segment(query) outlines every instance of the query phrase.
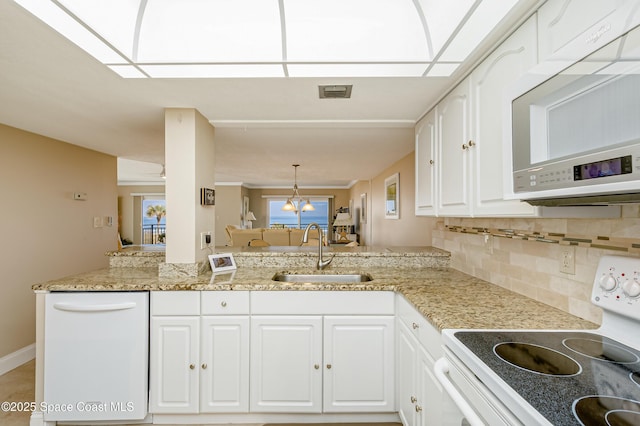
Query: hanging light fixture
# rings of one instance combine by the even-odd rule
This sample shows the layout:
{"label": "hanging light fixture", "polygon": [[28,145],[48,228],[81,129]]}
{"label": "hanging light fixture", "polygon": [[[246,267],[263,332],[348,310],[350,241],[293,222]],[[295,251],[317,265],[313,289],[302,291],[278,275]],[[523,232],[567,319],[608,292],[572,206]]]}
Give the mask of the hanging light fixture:
{"label": "hanging light fixture", "polygon": [[[296,213],[298,212],[298,208],[303,200],[298,191],[297,180],[297,167],[299,167],[299,164],[293,164],[294,170],[294,182],[293,193],[291,197],[287,199],[286,203],[283,205],[282,210],[285,211],[292,211]],[[311,204],[309,199],[307,198],[303,207],[302,206],[302,211],[314,211],[315,207]],[[297,199],[297,205],[294,203]]]}

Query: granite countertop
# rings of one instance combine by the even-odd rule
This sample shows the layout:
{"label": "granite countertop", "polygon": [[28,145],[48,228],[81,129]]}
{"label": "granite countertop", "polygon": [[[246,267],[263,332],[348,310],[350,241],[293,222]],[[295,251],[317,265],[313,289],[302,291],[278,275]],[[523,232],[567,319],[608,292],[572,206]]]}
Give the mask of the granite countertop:
{"label": "granite countertop", "polygon": [[[176,291],[174,290],[207,291],[239,290],[252,291],[394,291],[401,294],[411,303],[438,329],[450,328],[547,329],[594,329],[597,325],[557,309],[450,268],[379,267],[353,268],[331,268],[321,271],[305,268],[241,267],[232,272],[214,274],[209,273],[195,277],[159,277],[157,267],[123,268],[108,268],[51,281],[33,286],[34,291]],[[286,283],[272,281],[273,274],[286,270],[292,273],[333,274],[338,273],[368,273],[373,277],[373,281],[361,283]]]}

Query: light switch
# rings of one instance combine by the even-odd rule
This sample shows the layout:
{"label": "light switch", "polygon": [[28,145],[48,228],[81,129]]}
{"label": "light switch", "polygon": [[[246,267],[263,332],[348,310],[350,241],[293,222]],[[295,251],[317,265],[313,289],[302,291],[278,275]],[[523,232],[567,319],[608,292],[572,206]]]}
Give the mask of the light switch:
{"label": "light switch", "polygon": [[94,228],[98,228],[102,227],[102,218],[100,217],[94,217],[93,220],[93,224]]}

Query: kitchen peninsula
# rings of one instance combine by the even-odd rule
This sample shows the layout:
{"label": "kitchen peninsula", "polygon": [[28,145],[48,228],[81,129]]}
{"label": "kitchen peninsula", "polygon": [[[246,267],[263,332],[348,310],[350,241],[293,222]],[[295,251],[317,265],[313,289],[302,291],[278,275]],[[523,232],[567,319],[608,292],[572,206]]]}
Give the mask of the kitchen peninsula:
{"label": "kitchen peninsula", "polygon": [[[396,421],[409,391],[403,381],[403,369],[406,362],[399,347],[403,333],[409,333],[435,359],[442,353],[439,331],[445,328],[464,328],[591,329],[597,325],[520,295],[449,268],[449,253],[435,248],[375,248],[371,247],[331,248],[334,260],[326,270],[314,270],[317,255],[314,249],[235,248],[221,247],[216,252],[232,252],[238,267],[235,271],[213,274],[208,271],[197,277],[177,276],[159,277],[157,264],[163,261],[163,251],[152,248],[133,248],[108,253],[111,267],[35,285],[38,315],[37,401],[43,401],[43,348],[45,328],[43,309],[47,295],[57,292],[149,292],[151,301],[150,318],[150,381],[148,422],[211,423],[290,421],[306,416],[329,422],[360,421]],[[192,324],[199,331],[196,337],[186,338],[184,345],[171,345],[172,350],[193,345],[193,339],[200,342],[195,355],[185,352],[184,357],[194,356],[199,359],[184,368],[184,379],[166,376],[168,354],[158,342],[183,324]],[[272,278],[283,271],[292,274],[366,274],[372,281],[353,283],[323,282],[277,282]],[[244,343],[237,347],[227,343],[223,352],[206,338],[223,328],[237,330],[234,336]],[[350,384],[345,390],[349,375],[339,368],[339,362],[348,362],[351,368],[370,368],[371,382]],[[176,388],[176,381],[190,389],[183,405],[167,402],[163,392]],[[206,390],[221,382],[234,383],[233,398],[217,399]],[[305,366],[303,372],[286,376],[294,382],[281,385],[283,374],[276,369],[283,362],[293,373],[299,364]],[[300,361],[301,352],[296,349],[301,342],[314,348],[308,359]],[[296,389],[296,398],[311,388],[315,389],[304,401],[292,400],[286,389]],[[212,375],[238,371],[232,380],[212,381]],[[269,353],[280,339],[285,339],[288,350]],[[42,424],[43,413],[34,413],[31,424]],[[220,368],[215,357],[225,357],[230,363]],[[280,378],[275,382],[268,382],[273,373]],[[346,394],[351,398],[345,402],[337,396]],[[340,341],[348,350],[332,345]],[[437,402],[429,408],[437,410]],[[218,393],[227,391],[216,387]]]}

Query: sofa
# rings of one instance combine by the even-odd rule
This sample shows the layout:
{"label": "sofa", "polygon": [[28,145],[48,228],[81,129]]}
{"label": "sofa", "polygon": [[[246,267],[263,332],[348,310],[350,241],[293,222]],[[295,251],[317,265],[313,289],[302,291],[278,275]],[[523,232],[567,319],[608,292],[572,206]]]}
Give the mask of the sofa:
{"label": "sofa", "polygon": [[[299,229],[280,228],[272,229],[267,228],[243,229],[228,224],[225,229],[227,234],[227,245],[236,247],[257,246],[303,246],[302,239],[305,230]],[[308,243],[303,245],[317,245],[319,241],[315,238],[310,238]],[[255,241],[263,241],[259,244],[256,244]]]}

